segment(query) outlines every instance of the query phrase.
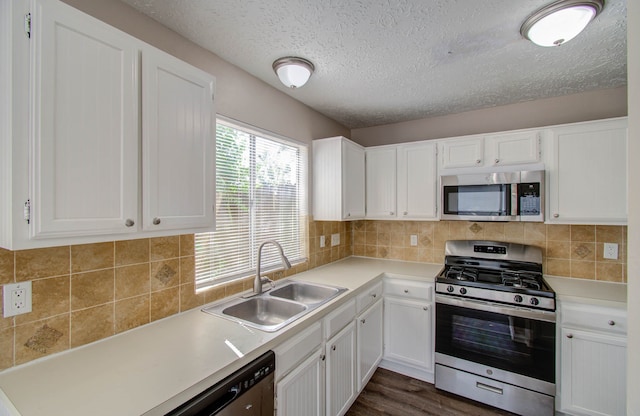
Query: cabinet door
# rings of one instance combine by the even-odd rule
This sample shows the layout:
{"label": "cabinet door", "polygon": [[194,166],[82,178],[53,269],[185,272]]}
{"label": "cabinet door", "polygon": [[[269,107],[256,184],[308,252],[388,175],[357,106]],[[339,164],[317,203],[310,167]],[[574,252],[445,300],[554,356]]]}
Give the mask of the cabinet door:
{"label": "cabinet door", "polygon": [[[343,203],[342,212],[342,219],[350,220],[363,219],[365,216],[365,154],[364,149],[349,141],[343,140],[342,143],[342,199]],[[334,193],[338,190],[332,190]]]}
{"label": "cabinet door", "polygon": [[137,231],[138,205],[138,49],[135,39],[59,1],[36,0],[32,12],[33,65],[34,93],[32,146],[31,237],[54,237],[125,233]]}
{"label": "cabinet door", "polygon": [[371,219],[388,219],[396,217],[396,147],[390,147],[370,148],[366,149],[366,218]]}
{"label": "cabinet door", "polygon": [[344,415],[356,397],[356,338],[355,321],[352,321],[350,324],[332,338],[326,342],[326,404],[327,416],[333,416]]}
{"label": "cabinet door", "polygon": [[480,137],[475,138],[463,139],[452,139],[441,141],[442,151],[442,168],[452,168],[471,167],[482,166],[484,162],[484,140]]}
{"label": "cabinet door", "polygon": [[626,120],[593,122],[558,128],[554,130],[554,163],[550,170],[549,213],[548,222],[599,224],[625,224],[627,217],[627,137]]}
{"label": "cabinet door", "polygon": [[593,332],[576,330],[564,327],[562,331],[561,352],[561,378],[559,383],[561,396],[561,410],[572,414],[591,415],[626,415],[626,337],[604,335]]}
{"label": "cabinet door", "polygon": [[434,346],[432,334],[432,304],[424,301],[402,299],[390,297],[385,297],[384,302],[384,358],[389,360],[402,362],[427,371],[433,371],[433,356]]}
{"label": "cabinet door", "polygon": [[358,391],[362,390],[375,371],[382,357],[383,347],[383,302],[379,300],[359,317],[357,321],[358,379]]}
{"label": "cabinet door", "polygon": [[397,183],[397,201],[398,217],[405,219],[437,219],[437,196],[438,182],[436,164],[436,143],[417,143],[397,146],[397,170],[398,174]]}
{"label": "cabinet door", "polygon": [[145,50],[143,57],[143,209],[143,229],[148,230],[181,229],[214,227],[215,148],[215,115],[213,105],[214,77],[159,50]]}
{"label": "cabinet door", "polygon": [[324,392],[325,384],[324,353],[319,349],[303,362],[284,378],[277,383],[276,390],[276,414],[279,416],[297,416],[301,415],[316,416],[324,416],[325,400]]}
{"label": "cabinet door", "polygon": [[488,164],[496,166],[529,163],[534,163],[540,161],[540,140],[538,132],[534,131],[526,132],[487,136],[485,139],[485,144],[487,151]]}

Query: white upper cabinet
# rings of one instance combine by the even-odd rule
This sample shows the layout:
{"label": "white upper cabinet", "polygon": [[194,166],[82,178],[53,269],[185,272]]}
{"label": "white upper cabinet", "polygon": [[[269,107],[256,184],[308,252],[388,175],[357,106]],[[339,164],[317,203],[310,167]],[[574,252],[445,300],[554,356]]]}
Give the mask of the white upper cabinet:
{"label": "white upper cabinet", "polygon": [[343,137],[327,138],[312,141],[313,175],[313,215],[315,220],[322,221],[335,221],[363,219],[365,215],[365,152],[363,147]]}
{"label": "white upper cabinet", "polygon": [[416,142],[407,144],[366,148],[366,176],[367,188],[366,197],[367,203],[366,208],[366,219],[387,219],[428,220],[437,218],[437,183],[436,142]]}
{"label": "white upper cabinet", "polygon": [[396,146],[384,146],[380,147],[366,148],[366,219],[390,219],[396,217],[396,165]]}
{"label": "white upper cabinet", "polygon": [[627,125],[626,118],[580,123],[551,128],[553,133],[552,149],[553,159],[547,166],[549,191],[547,214],[547,221],[557,223],[610,224],[625,224],[627,219]]}
{"label": "white upper cabinet", "polygon": [[489,167],[534,163],[539,162],[541,158],[540,133],[535,131],[529,131],[500,133],[481,136],[473,136],[465,138],[446,139],[441,141],[441,168],[445,169],[456,168]]}
{"label": "white upper cabinet", "polygon": [[143,53],[143,131],[142,135],[143,149],[143,230],[149,230],[197,228],[211,226],[214,221],[214,197],[215,171],[214,167],[215,155],[214,135],[213,80],[210,75],[158,50]]}
{"label": "white upper cabinet", "polygon": [[32,12],[33,75],[35,80],[33,100],[33,192],[30,200],[32,221],[31,234],[35,238],[136,232],[138,185],[138,46],[131,37],[104,24],[99,24],[72,8],[55,1],[37,1]]}
{"label": "white upper cabinet", "polygon": [[[12,1],[10,14],[3,16],[2,35],[11,40],[11,47],[2,51],[2,58],[12,60],[11,92],[1,103],[11,108],[11,124],[0,141],[2,162],[10,165],[0,171],[2,188],[11,189],[11,197],[1,205],[0,247],[16,249],[95,242],[126,238],[165,235],[208,230],[214,227],[215,150],[213,94],[215,78],[57,0]],[[21,32],[27,12],[32,16],[30,37]]]}

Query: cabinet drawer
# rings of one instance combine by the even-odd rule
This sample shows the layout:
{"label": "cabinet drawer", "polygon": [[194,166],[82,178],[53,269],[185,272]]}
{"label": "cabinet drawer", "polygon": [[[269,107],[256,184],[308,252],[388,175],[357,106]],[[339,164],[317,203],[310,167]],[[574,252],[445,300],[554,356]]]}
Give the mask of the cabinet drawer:
{"label": "cabinet drawer", "polygon": [[433,284],[428,282],[391,278],[384,279],[384,296],[396,296],[406,298],[412,298],[430,301],[432,300]]}
{"label": "cabinet drawer", "polygon": [[329,339],[348,324],[355,319],[356,311],[356,299],[351,299],[345,304],[341,306],[334,311],[327,315],[324,321],[325,327],[325,339]]}
{"label": "cabinet drawer", "polygon": [[322,329],[321,322],[316,322],[311,326],[287,341],[277,346],[274,350],[276,354],[277,365],[276,366],[276,380],[287,374],[290,370],[312,353],[316,349],[322,344]]}
{"label": "cabinet drawer", "polygon": [[561,325],[564,327],[575,327],[626,335],[627,331],[627,313],[625,309],[587,304],[567,303],[569,304],[561,304]]}
{"label": "cabinet drawer", "polygon": [[370,287],[366,288],[364,293],[360,294],[357,298],[356,302],[357,306],[357,313],[359,314],[366,309],[376,301],[382,298],[383,287],[382,282],[379,282]]}

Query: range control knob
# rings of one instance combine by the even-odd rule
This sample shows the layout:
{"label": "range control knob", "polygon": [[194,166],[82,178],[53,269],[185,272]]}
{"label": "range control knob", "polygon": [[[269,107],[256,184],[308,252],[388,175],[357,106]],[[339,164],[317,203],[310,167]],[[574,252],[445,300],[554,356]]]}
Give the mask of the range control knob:
{"label": "range control knob", "polygon": [[523,299],[521,295],[515,295],[514,297],[514,301],[518,303],[520,303],[524,300]]}
{"label": "range control knob", "polygon": [[448,286],[447,287],[447,292],[451,293],[452,292],[454,291],[454,287],[450,285]]}
{"label": "range control knob", "polygon": [[533,297],[530,300],[530,304],[535,306],[539,304],[539,300],[537,298]]}
{"label": "range control knob", "polygon": [[459,293],[463,295],[467,293],[467,289],[465,288],[460,288]]}

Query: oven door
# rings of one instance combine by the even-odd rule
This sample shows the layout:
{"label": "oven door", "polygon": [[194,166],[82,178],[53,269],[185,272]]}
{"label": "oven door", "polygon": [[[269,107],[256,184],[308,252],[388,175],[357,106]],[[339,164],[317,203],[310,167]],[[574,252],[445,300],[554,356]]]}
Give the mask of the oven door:
{"label": "oven door", "polygon": [[495,303],[458,298],[439,294],[436,299],[436,362],[445,365],[465,366],[469,362],[468,368],[458,368],[465,371],[474,372],[481,368],[487,372],[487,368],[503,370],[508,373],[524,376],[523,379],[531,379],[543,381],[543,385],[555,385],[555,336],[556,332],[555,313],[500,305]]}

